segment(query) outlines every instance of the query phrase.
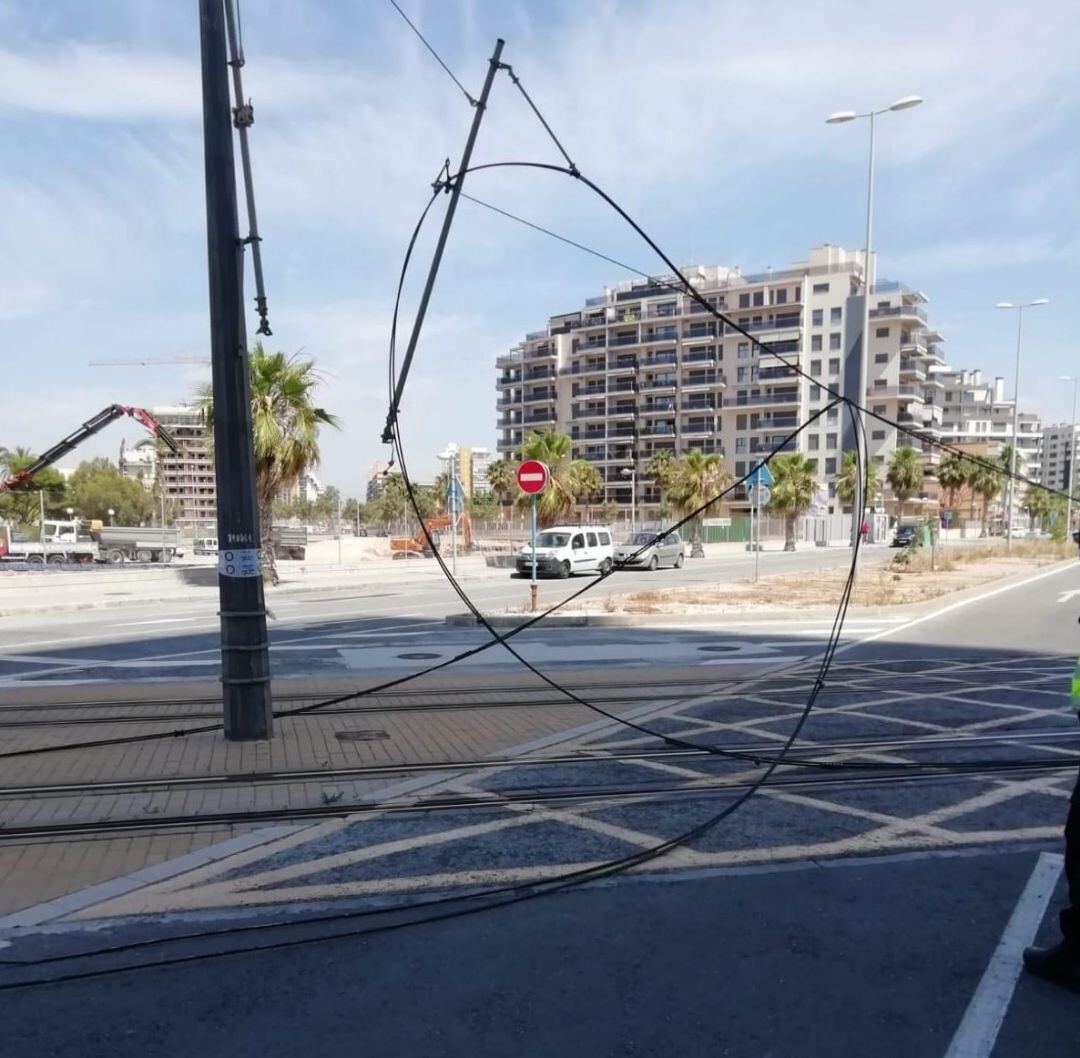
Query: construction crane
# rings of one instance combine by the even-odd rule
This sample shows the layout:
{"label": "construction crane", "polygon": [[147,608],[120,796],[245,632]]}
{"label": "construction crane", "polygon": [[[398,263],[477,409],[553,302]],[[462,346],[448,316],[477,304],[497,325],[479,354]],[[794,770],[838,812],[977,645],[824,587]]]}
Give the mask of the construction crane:
{"label": "construction crane", "polygon": [[177,364],[200,365],[208,365],[212,362],[209,357],[187,356],[172,356],[159,358],[133,358],[94,360],[90,361],[88,367],[135,366],[150,367]]}
{"label": "construction crane", "polygon": [[87,439],[118,418],[126,415],[137,421],[165,444],[174,453],[179,452],[179,445],[169,432],[157,422],[147,410],[138,407],[112,404],[83,424],[68,436],[38,457],[26,468],[16,473],[4,481],[0,481],[0,493],[15,489],[31,480],[34,475],[54,463]]}

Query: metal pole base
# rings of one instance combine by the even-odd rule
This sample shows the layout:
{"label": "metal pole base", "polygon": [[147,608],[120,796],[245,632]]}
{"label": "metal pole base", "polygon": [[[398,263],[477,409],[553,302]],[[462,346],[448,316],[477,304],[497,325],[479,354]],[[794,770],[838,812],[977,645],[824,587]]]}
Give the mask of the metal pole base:
{"label": "metal pole base", "polygon": [[530,608],[531,612],[537,612],[538,606],[538,585],[535,583],[530,583]]}

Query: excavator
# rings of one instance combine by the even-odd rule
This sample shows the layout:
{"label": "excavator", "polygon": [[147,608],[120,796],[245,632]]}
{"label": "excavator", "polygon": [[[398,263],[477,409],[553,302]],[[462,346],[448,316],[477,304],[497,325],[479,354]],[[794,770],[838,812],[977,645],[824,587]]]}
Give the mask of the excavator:
{"label": "excavator", "polygon": [[[390,547],[393,559],[406,559],[416,557],[433,557],[432,545],[441,549],[441,531],[450,527],[453,519],[447,515],[426,520],[424,525],[427,532],[420,531],[413,537],[390,537]],[[473,546],[473,539],[471,521],[467,514],[461,514],[462,537],[465,551],[471,550]]]}
{"label": "excavator", "polygon": [[39,472],[57,461],[87,439],[115,420],[125,415],[134,419],[156,436],[174,453],[180,451],[177,442],[167,430],[159,424],[147,410],[137,407],[114,404],[104,409],[65,438],[38,457],[27,467],[4,480],[0,480],[0,494],[28,483]]}

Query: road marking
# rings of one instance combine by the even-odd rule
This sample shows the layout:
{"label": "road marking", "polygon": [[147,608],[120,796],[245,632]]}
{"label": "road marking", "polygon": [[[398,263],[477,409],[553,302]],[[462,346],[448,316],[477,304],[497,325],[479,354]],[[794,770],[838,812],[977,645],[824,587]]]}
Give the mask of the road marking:
{"label": "road marking", "polygon": [[1058,600],[1058,603],[1066,603],[1075,597],[1080,596],[1080,589],[1076,589],[1065,591],[1060,593]]}
{"label": "road marking", "polygon": [[950,1045],[944,1058],[989,1058],[1006,1014],[1022,967],[1022,952],[1034,939],[1062,870],[1063,856],[1044,852],[1040,857]]}
{"label": "road marking", "polygon": [[188,623],[194,621],[203,621],[208,619],[201,616],[178,618],[169,618],[146,620],[115,624],[111,627],[119,628],[134,627],[182,623]]}
{"label": "road marking", "polygon": [[906,630],[954,611],[1018,588],[1023,587],[1059,573],[1075,568],[1075,564],[1070,562],[1043,571],[1022,580],[1007,584],[962,600],[957,601],[901,624],[885,629],[854,642],[840,646],[834,653],[843,653],[854,648]]}

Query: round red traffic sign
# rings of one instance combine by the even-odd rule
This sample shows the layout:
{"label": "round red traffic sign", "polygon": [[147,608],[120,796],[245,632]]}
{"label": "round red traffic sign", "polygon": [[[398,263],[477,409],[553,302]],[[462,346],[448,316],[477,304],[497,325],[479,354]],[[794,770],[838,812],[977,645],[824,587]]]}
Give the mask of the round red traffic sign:
{"label": "round red traffic sign", "polygon": [[549,468],[543,462],[536,460],[526,460],[518,467],[516,475],[517,483],[523,492],[530,495],[542,492],[548,485],[550,478]]}

